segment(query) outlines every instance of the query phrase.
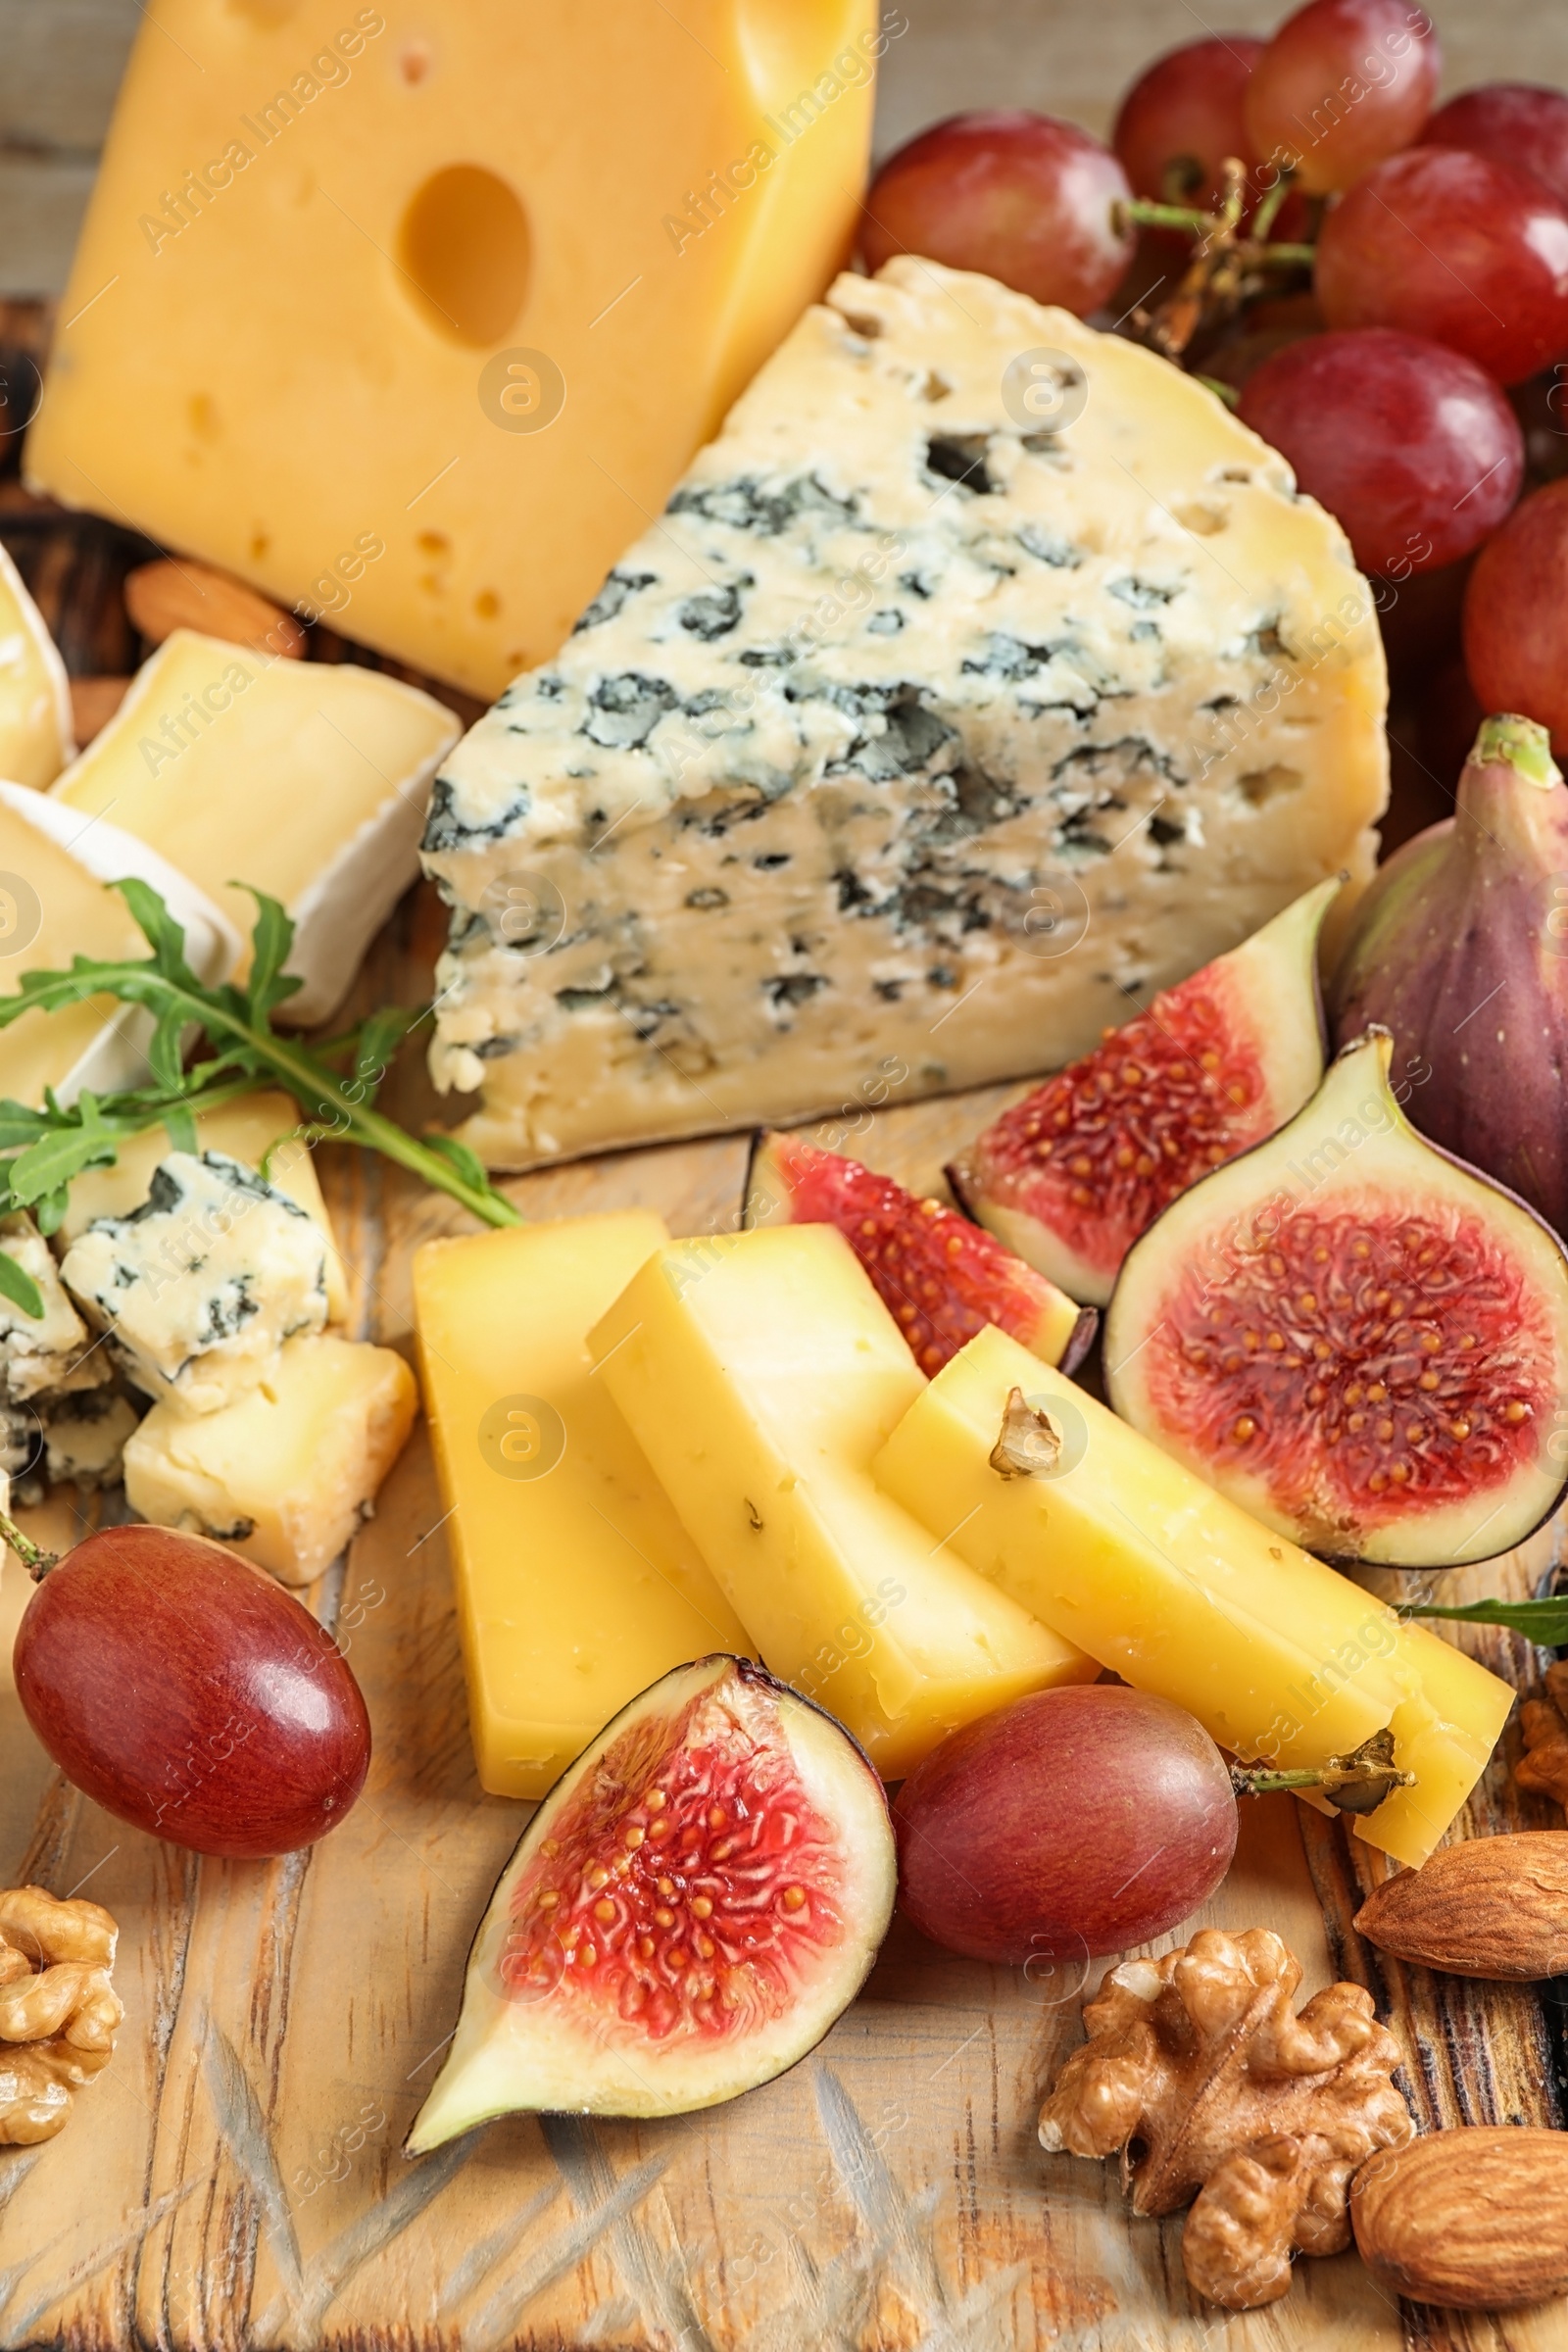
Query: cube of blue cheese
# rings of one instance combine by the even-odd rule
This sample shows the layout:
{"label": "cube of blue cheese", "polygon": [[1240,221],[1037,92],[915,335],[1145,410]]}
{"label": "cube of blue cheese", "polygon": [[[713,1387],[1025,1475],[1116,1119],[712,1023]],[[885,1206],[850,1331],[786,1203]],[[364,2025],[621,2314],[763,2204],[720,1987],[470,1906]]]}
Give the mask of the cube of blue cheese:
{"label": "cube of blue cheese", "polygon": [[108,1386],[48,1400],[41,1413],[45,1465],[50,1486],[72,1482],[82,1492],[95,1492],[119,1482],[123,1474],[123,1446],[143,1417],[129,1396],[117,1386]]}
{"label": "cube of blue cheese", "polygon": [[290,1585],[306,1584],[329,1565],[372,1510],[376,1491],[409,1435],[418,1402],[410,1367],[395,1350],[325,1334],[289,1340],[258,1382],[221,1410],[197,1416],[160,1402],[129,1437],[124,1448],[126,1497],[135,1511],[155,1524],[185,1528],[220,1540]]}
{"label": "cube of blue cheese", "polygon": [[19,1405],[52,1392],[88,1391],[110,1381],[113,1369],[68,1295],[48,1245],[27,1213],[17,1211],[0,1219],[0,1248],[36,1285],[45,1310],[39,1319],[0,1294],[0,1403]]}
{"label": "cube of blue cheese", "polygon": [[109,1334],[109,1345],[130,1380],[160,1401],[194,1415],[218,1411],[252,1388],[290,1338],[320,1332],[327,1319],[326,1241],[319,1227],[295,1201],[242,1163],[211,1150],[198,1154],[172,1152],[155,1168],[146,1201],[125,1216],[100,1218],[71,1245],[61,1270],[65,1284],[92,1321]]}
{"label": "cube of blue cheese", "polygon": [[431,1060],[437,1086],[482,1098],[463,1136],[496,1166],[736,1124],[793,1119],[1031,1073],[1081,1053],[1161,988],[1234,946],[1312,883],[1341,868],[1365,881],[1387,790],[1386,675],[1374,606],[1337,522],[1297,491],[1289,466],[1196,380],[1150,352],[979,277],[900,257],[876,278],[842,277],[767,364],[553,660],[516,680],[439,770],[421,855],[452,907]]}

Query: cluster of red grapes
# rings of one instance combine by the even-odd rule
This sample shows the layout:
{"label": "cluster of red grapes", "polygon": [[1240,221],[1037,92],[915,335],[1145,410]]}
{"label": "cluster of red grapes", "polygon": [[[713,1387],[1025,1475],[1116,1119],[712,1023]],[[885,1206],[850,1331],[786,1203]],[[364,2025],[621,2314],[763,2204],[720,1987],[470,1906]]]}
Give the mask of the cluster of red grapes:
{"label": "cluster of red grapes", "polygon": [[[1153,63],[1125,95],[1108,149],[1072,123],[1025,112],[971,113],[932,126],[886,162],[868,195],[863,245],[870,268],[903,251],[985,272],[1037,298],[1107,324],[1159,266],[1179,279],[1185,261],[1171,240],[1184,213],[1214,213],[1224,193],[1226,158],[1245,168],[1245,219],[1258,222],[1257,267],[1285,298],[1254,305],[1251,332],[1207,357],[1200,340],[1186,362],[1228,381],[1241,416],[1289,459],[1301,485],[1342,520],[1363,569],[1396,584],[1478,556],[1464,592],[1464,649],[1474,695],[1490,710],[1516,710],[1550,727],[1557,750],[1568,750],[1568,478],[1525,497],[1526,442],[1516,406],[1529,396],[1563,428],[1556,386],[1568,378],[1568,93],[1537,85],[1496,83],[1470,90],[1434,112],[1442,60],[1431,20],[1409,0],[1308,0],[1267,40],[1224,33],[1181,47]],[[1312,293],[1290,296],[1291,272],[1310,267]]]}

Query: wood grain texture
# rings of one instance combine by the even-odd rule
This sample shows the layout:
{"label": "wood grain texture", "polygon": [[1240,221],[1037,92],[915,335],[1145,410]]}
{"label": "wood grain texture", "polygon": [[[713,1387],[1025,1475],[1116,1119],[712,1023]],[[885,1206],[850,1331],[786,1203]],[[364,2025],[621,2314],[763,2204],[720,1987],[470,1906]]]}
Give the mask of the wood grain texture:
{"label": "wood grain texture", "polygon": [[[0,2350],[469,2352],[652,2347],[665,2352],[1568,2352],[1568,2309],[1471,2321],[1392,2304],[1351,2256],[1301,2264],[1287,2303],[1244,2320],[1195,2307],[1181,2277],[1179,2224],[1130,2223],[1111,2168],[1042,2156],[1033,2128],[1040,2092],[1079,2034],[1079,1971],[1038,1981],[948,1956],[897,1924],[863,1994],[811,2057],[781,2081],[709,2115],[654,2125],[510,2118],[415,2166],[397,2152],[453,2026],[471,1928],[529,1810],[480,1793],[471,1767],[439,1494],[421,1426],[348,1556],[307,1595],[346,1647],[372,1713],[376,1749],[367,1792],[341,1828],[311,1853],[261,1866],[200,1860],[122,1828],[67,1788],[33,1740],[0,1666],[0,1881],[92,1893],[122,1922],[120,2051],[56,2142],[0,2155]],[[1381,1863],[1332,1823],[1283,1797],[1248,1806],[1237,1865],[1200,1921],[1275,1927],[1301,1956],[1308,1991],[1342,1975],[1369,1984],[1404,2049],[1403,2082],[1420,2121],[1564,2123],[1553,1999],[1406,1968],[1360,1944],[1350,1917]],[[0,525],[79,672],[122,670],[139,657],[118,591],[146,542],[26,500],[0,474]],[[407,1348],[412,1248],[466,1224],[461,1210],[382,1163],[327,1146],[319,1169],[351,1268],[354,1328]],[[734,1228],[747,1148],[728,1137],[618,1155],[514,1180],[508,1190],[530,1217],[644,1202],[687,1234]],[[870,1112],[853,1101],[820,1134],[921,1189],[1010,1090]],[[360,1004],[424,996],[444,918],[432,892],[416,890],[386,928],[359,984]],[[1461,1828],[1546,1827],[1556,1810],[1510,1788],[1511,1729]],[[1553,1530],[1518,1556],[1451,1580],[1459,1593],[1532,1591],[1556,1556]],[[389,1104],[412,1126],[443,1113],[413,1053],[395,1071]],[[1466,1633],[1466,1644],[1520,1683],[1539,1662],[1511,1636]],[[0,1573],[0,1660],[29,1590],[13,1562]],[[45,1541],[63,1545],[87,1523],[62,1494],[35,1518]],[[0,310],[0,345],[36,338],[42,316]],[[348,650],[315,630],[314,659]]]}
{"label": "wood grain texture", "polygon": [[[1039,2352],[1046,2347],[1291,2347],[1568,2346],[1564,2315],[1477,2323],[1396,2309],[1351,2257],[1300,2265],[1290,2300],[1267,2315],[1222,2322],[1193,2305],[1181,2278],[1178,2224],[1128,2223],[1111,2169],[1042,2156],[1033,2134],[1039,2092],[1078,2034],[1079,1971],[1041,1983],[948,1956],[898,1926],[862,1996],[813,2056],[782,2081],[707,2116],[657,2125],[512,2118],[414,2166],[397,2152],[455,2018],[468,1935],[528,1810],[479,1793],[471,1769],[438,1492],[421,1429],[384,1489],[376,1517],[312,1600],[343,1640],[369,1703],[377,1745],[367,1793],[341,1828],[309,1854],[267,1866],[202,1862],[122,1829],[66,1789],[32,1745],[10,1691],[0,1693],[0,1870],[66,1892],[83,1882],[121,1920],[125,2026],[119,2054],[57,2143],[0,2158],[0,2345],[213,2347],[686,2347],[688,2352],[793,2352],[796,2346]],[[1542,2005],[1529,1988],[1469,1984],[1392,1962],[1358,1942],[1348,1919],[1382,1863],[1315,1813],[1277,1798],[1247,1808],[1239,1862],[1202,1920],[1276,1927],[1303,1957],[1308,1990],[1342,1974],[1370,1984],[1405,2050],[1404,2082],[1421,2121],[1562,2122]],[[409,1339],[408,1259],[416,1241],[464,1226],[463,1212],[375,1162],[323,1147],[320,1171],[354,1269],[358,1327],[400,1346]],[[687,1233],[729,1229],[738,1206],[745,1145],[719,1138],[518,1178],[508,1189],[530,1216],[643,1201]],[[836,1123],[876,1165],[929,1190],[945,1154],[1002,1096],[855,1113]],[[418,988],[436,925],[426,895],[414,893],[377,948],[362,987],[366,1001]],[[1510,1790],[1511,1734],[1466,1827],[1544,1826],[1551,1810]],[[1505,1590],[1533,1589],[1552,1556],[1549,1539],[1501,1566]],[[1479,1636],[1483,1655],[1519,1680],[1535,1662],[1511,1637]],[[405,1117],[428,1108],[416,1062],[396,1077]],[[0,1618],[25,1597],[14,1567],[0,1581]],[[44,1517],[58,1541],[72,1514],[57,1500]]]}

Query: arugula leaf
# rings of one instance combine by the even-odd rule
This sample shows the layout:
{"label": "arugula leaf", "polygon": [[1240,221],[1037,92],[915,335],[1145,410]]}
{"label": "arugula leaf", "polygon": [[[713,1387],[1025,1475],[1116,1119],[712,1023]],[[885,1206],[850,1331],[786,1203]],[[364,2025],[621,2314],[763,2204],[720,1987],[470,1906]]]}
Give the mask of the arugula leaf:
{"label": "arugula leaf", "polygon": [[269,1027],[273,1009],[303,986],[302,978],[282,972],[296,932],[294,923],[280,904],[245,883],[232,883],[231,887],[246,889],[257,902],[258,913],[252,936],[252,960],[245,1001],[248,1019],[258,1028]]}
{"label": "arugula leaf", "polygon": [[10,1151],[35,1140],[40,1133],[47,1131],[48,1109],[41,1110],[21,1104],[8,1098],[0,1099],[0,1152]]}
{"label": "arugula leaf", "polygon": [[[375,1093],[398,1045],[429,1008],[386,1007],[323,1050],[272,1030],[270,1012],[300,985],[282,969],[294,938],[285,908],[258,889],[249,985],[206,987],[186,962],[183,931],[154,888],[129,877],[118,885],[153,953],[146,960],[96,961],[77,954],[69,971],[22,973],[16,993],[0,996],[0,1031],[32,1010],[53,1011],[102,996],[144,1007],[154,1016],[150,1085],[96,1099],[87,1093],[67,1108],[49,1094],[41,1110],[0,1100],[0,1206],[28,1205],[46,1232],[59,1227],[72,1179],[90,1166],[110,1164],[127,1138],[162,1125],[175,1143],[194,1148],[196,1116],[264,1083],[281,1085],[302,1105],[309,1140],[331,1138],[377,1151],[458,1200],[485,1223],[504,1227],[523,1221],[470,1150],[443,1136],[420,1141],[372,1106]],[[340,1076],[327,1057],[353,1053],[350,1075]]]}
{"label": "arugula leaf", "polygon": [[44,1313],[44,1302],[36,1283],[11,1254],[0,1248],[0,1294],[31,1319],[41,1320]]}
{"label": "arugula leaf", "polygon": [[158,1083],[169,1090],[177,1089],[183,1074],[183,1048],[185,1036],[190,1024],[184,1007],[176,1002],[159,1016],[147,1053],[148,1063]]}
{"label": "arugula leaf", "polygon": [[428,1134],[425,1139],[427,1149],[449,1160],[470,1184],[488,1181],[482,1162],[471,1149],[453,1136],[439,1132]]}
{"label": "arugula leaf", "polygon": [[361,1028],[356,1046],[351,1084],[361,1090],[359,1100],[367,1106],[372,1104],[392,1059],[411,1029],[423,1017],[422,1011],[405,1007],[387,1007],[369,1015]]}
{"label": "arugula leaf", "polygon": [[198,1152],[199,1143],[194,1116],[187,1104],[171,1104],[165,1111],[162,1120],[172,1150],[194,1154]]}
{"label": "arugula leaf", "polygon": [[89,1167],[114,1164],[120,1138],[103,1119],[96,1097],[84,1090],[78,1099],[73,1123],[45,1133],[9,1162],[7,1170],[12,1198],[25,1207],[57,1191]]}
{"label": "arugula leaf", "polygon": [[185,938],[183,928],[169,910],[159,892],[137,877],[124,877],[113,885],[122,894],[133,916],[154,951],[154,960],[157,971],[179,989],[198,990],[200,985],[185,959]]}
{"label": "arugula leaf", "polygon": [[1409,1604],[1399,1607],[1400,1616],[1418,1618],[1441,1618],[1464,1623],[1500,1626],[1518,1632],[1544,1648],[1568,1645],[1568,1594],[1517,1601],[1490,1598],[1463,1605]]}

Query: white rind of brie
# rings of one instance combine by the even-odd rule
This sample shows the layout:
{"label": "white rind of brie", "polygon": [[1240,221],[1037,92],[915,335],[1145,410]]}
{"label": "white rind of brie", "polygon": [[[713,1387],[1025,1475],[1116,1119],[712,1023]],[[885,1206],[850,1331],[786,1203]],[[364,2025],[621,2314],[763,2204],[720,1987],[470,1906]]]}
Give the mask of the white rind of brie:
{"label": "white rind of brie", "polygon": [[4,546],[0,544],[0,776],[33,788],[47,787],[75,755],[69,682],[64,662],[36,606]]}
{"label": "white rind of brie", "polygon": [[51,788],[52,801],[113,820],[181,868],[223,911],[243,940],[239,971],[248,966],[255,888],[279,901],[296,926],[285,969],[303,985],[277,1007],[278,1020],[302,1027],[328,1018],[342,1001],[371,939],[419,870],[418,848],[433,772],[460,737],[460,723],[442,703],[400,679],[357,665],[295,662],[190,630],[175,630],[141,668],[114,719]]}
{"label": "white rind of brie", "polygon": [[[241,955],[240,940],[224,915],[204,893],[144,843],[104,820],[92,818],[38,792],[8,782],[0,782],[0,803],[67,852],[95,881],[111,885],[123,878],[138,878],[157,890],[184,931],[186,961],[205,986],[219,985],[232,974]],[[101,1094],[141,1086],[153,1078],[147,1055],[156,1025],[154,1016],[142,1007],[117,1004],[115,1011],[56,1088],[57,1099],[68,1108],[85,1089]]]}

